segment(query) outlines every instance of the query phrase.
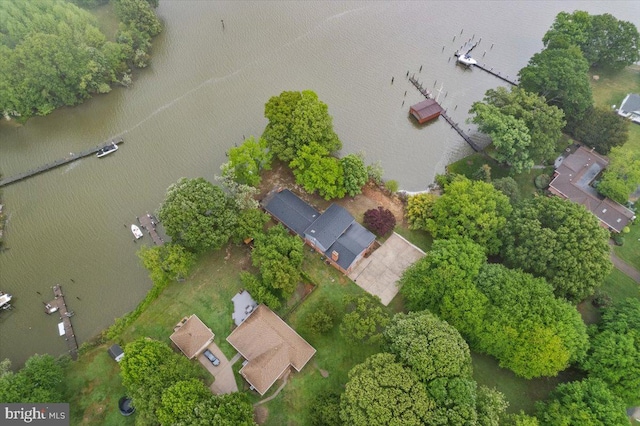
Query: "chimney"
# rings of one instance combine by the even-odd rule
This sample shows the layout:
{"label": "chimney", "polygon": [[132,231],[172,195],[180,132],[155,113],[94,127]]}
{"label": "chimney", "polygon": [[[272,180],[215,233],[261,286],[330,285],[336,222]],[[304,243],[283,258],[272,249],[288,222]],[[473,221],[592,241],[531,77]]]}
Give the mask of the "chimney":
{"label": "chimney", "polygon": [[339,253],[338,252],[334,250],[333,252],[332,250],[331,257],[334,262],[337,262],[339,257]]}

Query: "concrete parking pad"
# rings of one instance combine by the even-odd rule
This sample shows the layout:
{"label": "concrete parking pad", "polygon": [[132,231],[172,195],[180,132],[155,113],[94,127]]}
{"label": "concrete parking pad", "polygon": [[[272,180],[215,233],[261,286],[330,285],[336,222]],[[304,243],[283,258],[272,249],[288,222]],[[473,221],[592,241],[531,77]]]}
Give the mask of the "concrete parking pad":
{"label": "concrete parking pad", "polygon": [[399,289],[397,283],[405,269],[425,255],[423,251],[394,232],[384,243],[368,257],[361,260],[349,276],[356,284],[368,292],[379,297],[384,305],[388,305],[398,292]]}
{"label": "concrete parking pad", "polygon": [[220,365],[214,366],[202,353],[198,357],[199,362],[215,377],[215,381],[210,387],[211,391],[216,394],[222,394],[235,392],[239,391],[237,385],[232,369],[232,365],[216,344],[212,342],[207,348],[220,360]]}

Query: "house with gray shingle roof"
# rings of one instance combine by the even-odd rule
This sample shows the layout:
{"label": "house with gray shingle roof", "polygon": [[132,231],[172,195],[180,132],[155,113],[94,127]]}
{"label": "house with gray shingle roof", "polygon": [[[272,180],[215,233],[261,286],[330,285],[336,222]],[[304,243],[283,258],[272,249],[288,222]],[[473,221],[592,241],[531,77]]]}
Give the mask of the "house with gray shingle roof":
{"label": "house with gray shingle roof", "polygon": [[625,117],[636,123],[640,124],[640,95],[636,94],[628,94],[624,99],[617,112],[621,116]]}

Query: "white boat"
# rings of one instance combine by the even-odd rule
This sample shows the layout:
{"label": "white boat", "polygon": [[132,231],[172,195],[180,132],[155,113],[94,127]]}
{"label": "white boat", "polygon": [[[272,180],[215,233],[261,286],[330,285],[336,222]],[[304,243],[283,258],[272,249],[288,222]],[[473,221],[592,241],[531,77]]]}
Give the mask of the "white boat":
{"label": "white boat", "polygon": [[12,295],[7,293],[1,292],[0,290],[0,310],[9,309],[11,308],[10,302],[12,299]]}
{"label": "white boat", "polygon": [[457,61],[467,66],[477,65],[477,61],[467,54],[462,54],[464,55],[459,55]]}
{"label": "white boat", "polygon": [[135,238],[138,239],[142,238],[144,235],[140,228],[134,224],[131,225],[131,230]]}
{"label": "white boat", "polygon": [[118,145],[114,142],[111,143],[111,144],[104,147],[97,151],[97,157],[100,158],[105,156],[118,150]]}

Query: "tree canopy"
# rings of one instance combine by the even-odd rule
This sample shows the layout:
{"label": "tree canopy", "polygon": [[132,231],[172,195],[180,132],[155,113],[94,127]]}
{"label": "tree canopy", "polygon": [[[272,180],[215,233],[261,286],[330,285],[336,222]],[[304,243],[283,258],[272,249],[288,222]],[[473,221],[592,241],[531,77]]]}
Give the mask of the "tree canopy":
{"label": "tree canopy", "polygon": [[612,267],[609,257],[608,234],[599,224],[598,219],[582,205],[556,197],[537,197],[522,202],[514,211],[505,230],[503,241],[502,256],[509,266],[523,269],[537,276],[546,278],[553,287],[556,295],[574,302],[578,302],[591,295],[609,273]]}
{"label": "tree canopy", "polygon": [[340,159],[339,162],[342,169],[344,182],[344,187],[346,194],[353,197],[361,193],[362,192],[362,188],[367,182],[369,177],[365,163],[362,154],[348,154]]}
{"label": "tree canopy", "polygon": [[302,147],[314,142],[321,146],[330,154],[341,149],[342,145],[333,128],[332,118],[328,112],[328,106],[319,100],[318,95],[309,89],[301,92],[285,91],[280,94],[269,99],[265,106],[265,116],[269,121],[262,136],[266,141],[269,148],[277,158],[287,163],[298,157],[298,152]]}
{"label": "tree canopy", "polygon": [[162,221],[167,234],[171,236],[173,242],[179,243],[197,252],[201,252],[210,249],[219,249],[230,239],[237,222],[237,210],[233,200],[225,194],[223,190],[202,178],[189,179],[183,178],[169,187],[163,203],[158,212],[158,217]]}
{"label": "tree canopy", "polygon": [[451,183],[445,186],[443,195],[436,200],[431,207],[431,217],[426,220],[426,228],[436,239],[462,237],[468,238],[483,246],[488,254],[498,254],[501,244],[499,233],[507,224],[507,218],[512,210],[509,199],[490,184],[482,181],[472,181],[463,176],[456,176]]}
{"label": "tree canopy", "polygon": [[457,330],[446,322],[441,320],[428,311],[400,313],[394,316],[384,332],[384,336],[390,352],[396,354],[401,363],[415,372],[420,380],[425,383],[442,377],[471,377],[472,368],[469,347]]}
{"label": "tree canopy", "polygon": [[604,309],[600,324],[592,329],[591,349],[582,367],[588,372],[590,377],[596,377],[602,379],[616,395],[623,399],[627,406],[637,406],[640,402],[640,300],[630,298]]}
{"label": "tree canopy", "polygon": [[406,219],[409,224],[410,229],[426,229],[427,220],[432,216],[432,207],[438,197],[432,193],[417,193],[419,194],[412,195],[408,197],[405,212]]}
{"label": "tree canopy", "polygon": [[618,148],[613,148],[609,156],[609,164],[597,186],[598,192],[621,204],[625,205],[629,199],[630,195],[635,191],[640,183],[640,153],[636,150],[630,150]]}
{"label": "tree canopy", "polygon": [[389,321],[389,313],[382,307],[379,297],[366,293],[358,297],[355,296],[347,297],[345,301],[345,314],[340,325],[340,332],[346,339],[354,342],[371,343],[379,343],[382,338],[382,331]]}
{"label": "tree canopy", "polygon": [[605,155],[614,147],[623,145],[627,141],[628,137],[630,122],[612,110],[607,108],[596,107],[588,110],[583,119],[572,125],[572,134],[580,141],[587,146],[595,149],[599,153]]}
{"label": "tree canopy", "polygon": [[415,374],[396,362],[392,354],[380,353],[371,356],[362,363],[352,368],[341,401],[340,416],[344,424],[356,426],[406,426],[430,424],[430,413],[434,407],[434,403],[427,393],[423,384],[419,382]]}
{"label": "tree canopy", "polygon": [[292,170],[298,184],[302,186],[307,192],[312,193],[317,191],[319,195],[328,200],[334,198],[340,198],[345,195],[345,191],[343,169],[338,159],[329,155],[329,151],[321,145],[315,142],[311,142],[301,147],[297,152],[296,157],[288,164]]}
{"label": "tree canopy", "polygon": [[196,256],[178,244],[167,243],[161,246],[143,246],[137,253],[143,264],[150,273],[150,277],[155,285],[162,285],[172,281],[183,279],[187,277],[196,260]]}
{"label": "tree canopy", "polygon": [[542,426],[571,425],[628,425],[629,421],[625,411],[626,407],[622,400],[613,394],[602,380],[595,378],[588,378],[581,381],[559,384],[556,389],[552,391],[547,401],[537,403],[537,416]]}
{"label": "tree canopy", "polygon": [[35,354],[28,359],[23,367],[16,373],[10,371],[11,362],[7,359],[0,363],[0,403],[54,403],[63,401],[64,370],[62,361],[58,360],[47,354],[41,355]]}
{"label": "tree canopy", "polygon": [[621,69],[640,60],[640,35],[636,27],[630,22],[618,20],[610,14],[592,15],[584,11],[574,11],[573,13],[561,12],[557,15],[551,29],[547,31],[543,39],[545,46],[561,43],[566,44],[572,44],[578,46],[591,66],[601,68]]}
{"label": "tree canopy", "polygon": [[[490,89],[485,93],[484,102],[477,102],[472,105],[471,112],[479,111],[473,122],[479,123],[482,131],[496,137],[499,144],[495,148],[499,148],[500,160],[520,165],[515,172],[529,169],[530,160],[537,164],[553,158],[555,153],[556,145],[562,136],[562,130],[566,124],[563,111],[554,106],[547,105],[545,98],[517,87],[512,87],[510,91],[503,87],[499,87],[495,89]],[[500,133],[506,131],[525,132],[520,125],[510,128],[502,116],[510,116],[523,123],[527,130],[529,144],[526,139],[514,139]],[[524,154],[518,151],[524,149]],[[486,108],[487,105],[495,108]]]}
{"label": "tree canopy", "polygon": [[527,66],[519,71],[520,87],[526,91],[536,93],[544,97],[549,104],[557,106],[563,111],[567,120],[579,120],[583,118],[585,113],[593,104],[592,94],[587,73],[589,68],[588,63],[578,48],[573,45],[566,48],[548,48],[533,55]]}
{"label": "tree canopy", "polygon": [[260,138],[257,142],[252,135],[239,146],[230,148],[227,153],[229,160],[223,167],[223,174],[233,171],[233,177],[238,183],[245,184],[252,186],[258,186],[261,181],[261,170],[269,170],[271,166],[272,154],[267,148],[266,139]]}

